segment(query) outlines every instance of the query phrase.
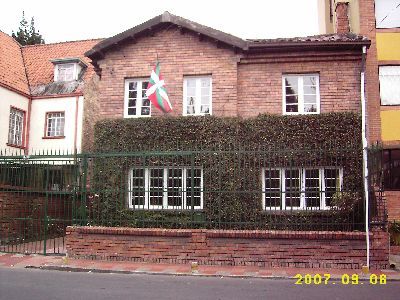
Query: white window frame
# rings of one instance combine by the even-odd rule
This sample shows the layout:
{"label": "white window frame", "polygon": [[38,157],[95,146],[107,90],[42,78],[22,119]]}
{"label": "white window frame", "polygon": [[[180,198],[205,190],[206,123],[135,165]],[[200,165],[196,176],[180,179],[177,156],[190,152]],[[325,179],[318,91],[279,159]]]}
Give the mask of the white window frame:
{"label": "white window frame", "polygon": [[[46,115],[46,121],[45,136],[48,137],[63,137],[65,132],[65,112],[61,111],[59,112],[47,112]],[[55,120],[54,129],[54,134],[50,133],[50,136],[49,133],[49,119],[53,119]],[[57,133],[56,128],[57,128],[57,124],[61,122],[61,120],[63,120],[62,125],[62,127],[60,131],[60,134],[55,134]],[[55,115],[53,114],[60,114],[60,116],[52,116],[50,115]]]}
{"label": "white window frame", "polygon": [[[128,184],[128,207],[132,209],[145,210],[191,210],[192,208],[191,206],[187,206],[187,201],[190,201],[190,197],[188,200],[186,186],[187,172],[193,168],[189,167],[178,167],[174,168],[158,167],[149,167],[144,169],[144,187],[145,191],[144,200],[144,205],[133,205],[133,199],[131,189],[132,191],[131,185],[133,177],[133,172],[134,168],[129,169]],[[182,170],[182,206],[176,206],[168,205],[168,170],[173,170],[178,169]],[[150,169],[163,169],[163,205],[150,205]],[[201,171],[200,184],[200,206],[193,206],[194,210],[199,210],[203,209],[203,169],[199,167],[198,167],[192,169]]]}
{"label": "white window frame", "polygon": [[[60,81],[72,81],[77,80],[78,75],[77,68],[78,68],[77,63],[65,63],[61,64],[56,64],[54,67],[54,80],[55,82]],[[65,67],[67,66],[72,66],[72,79],[70,80],[60,80],[59,75],[60,72],[59,71],[60,67]]]}
{"label": "white window frame", "polygon": [[[282,110],[283,115],[289,115],[312,114],[320,114],[320,88],[319,73],[306,73],[304,74],[282,74],[282,94],[283,102],[282,100],[283,105]],[[304,76],[316,76],[316,100],[317,112],[304,112]],[[287,77],[298,77],[298,112],[286,112],[286,95],[285,78]]]}
{"label": "white window frame", "polygon": [[[9,122],[8,139],[8,143],[9,145],[22,147],[24,143],[25,123],[25,111],[19,109],[14,107],[10,107]],[[13,113],[14,115],[14,121],[12,124],[11,119]],[[17,129],[18,128],[21,130],[17,131]],[[19,139],[16,139],[18,135]],[[19,143],[16,142],[19,140]]]}
{"label": "white window frame", "polygon": [[[212,84],[212,76],[210,75],[206,75],[204,76],[184,76],[183,85],[183,116],[197,116],[212,115],[212,95],[213,91]],[[195,102],[195,113],[191,114],[187,114],[187,81],[188,79],[192,80],[196,80],[196,99],[200,100]],[[201,108],[201,80],[203,79],[209,79],[210,81],[210,85],[209,106],[209,113],[202,113],[200,112]]]}
{"label": "white window frame", "polygon": [[[335,167],[316,168],[316,167],[304,168],[262,168],[261,178],[262,182],[262,204],[263,210],[269,211],[274,210],[305,210],[309,211],[328,210],[332,209],[334,207],[326,205],[325,174],[325,170],[331,169],[335,170],[339,170],[339,190],[342,191],[343,183],[343,168]],[[280,206],[266,207],[266,203],[265,198],[266,194],[265,177],[265,170],[279,170],[280,174],[281,193],[280,200]],[[285,170],[300,170],[300,207],[286,207],[286,193]],[[305,184],[306,180],[305,175],[306,174],[305,170],[319,170],[320,202],[320,206],[306,206],[306,190]]]}
{"label": "white window frame", "polygon": [[[134,78],[132,79],[125,79],[124,96],[124,118],[136,118],[147,117],[151,117],[152,111],[152,105],[150,100],[150,111],[149,115],[142,115],[142,99],[143,101],[142,94],[142,86],[143,82],[149,82],[149,78]],[[137,89],[136,108],[136,114],[134,115],[130,115],[128,114],[129,102],[129,83],[133,83],[131,82],[136,82],[138,87],[140,86],[140,93],[138,88],[138,91]]]}
{"label": "white window frame", "polygon": [[[383,80],[384,76],[398,76],[398,80],[400,84],[400,65],[381,65],[383,66],[379,66],[379,75],[380,93],[380,97],[381,105],[384,106],[399,106],[400,104],[400,86],[393,83],[393,88],[390,84],[390,82],[386,82]],[[384,89],[392,90],[391,92],[395,95],[390,98],[391,99],[386,99],[385,100],[386,96],[384,92]],[[388,74],[393,69],[397,69],[398,75]],[[397,89],[399,91],[396,91],[396,87]],[[383,70],[386,69],[385,71]]]}

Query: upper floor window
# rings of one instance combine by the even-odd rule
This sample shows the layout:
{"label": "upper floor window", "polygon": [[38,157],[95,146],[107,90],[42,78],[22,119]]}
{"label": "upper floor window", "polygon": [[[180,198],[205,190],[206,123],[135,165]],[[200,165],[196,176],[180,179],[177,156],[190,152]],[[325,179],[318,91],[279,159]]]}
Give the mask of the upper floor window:
{"label": "upper floor window", "polygon": [[381,102],[382,105],[400,105],[400,66],[380,66],[379,69],[380,94]]}
{"label": "upper floor window", "polygon": [[77,80],[82,76],[84,69],[88,66],[80,58],[64,58],[60,59],[55,59],[50,61],[54,64],[54,82],[60,81],[58,82],[71,81]]}
{"label": "upper floor window", "polygon": [[183,115],[212,115],[212,83],[211,76],[203,76],[199,77],[184,77],[184,88],[183,95],[184,93],[183,104]]}
{"label": "upper floor window", "polygon": [[16,108],[12,107],[10,108],[9,125],[8,140],[8,144],[15,146],[23,146],[23,137],[25,118],[25,112]]}
{"label": "upper floor window", "polygon": [[64,112],[48,112],[50,113],[46,113],[46,137],[63,137],[64,135],[65,114]]}
{"label": "upper floor window", "polygon": [[306,74],[304,75],[284,75],[282,80],[283,100],[283,114],[316,114],[320,113],[319,79],[319,75],[315,74]]}
{"label": "upper floor window", "polygon": [[130,170],[128,186],[129,192],[129,207],[139,209],[181,209],[185,210],[192,209],[201,209],[203,206],[203,172],[201,168],[183,167],[153,167],[149,168],[135,167]]}
{"label": "upper floor window", "polygon": [[264,210],[322,210],[331,208],[334,204],[332,203],[335,193],[341,192],[343,170],[339,168],[309,168],[273,169],[263,168],[262,175],[263,195],[262,202]]}
{"label": "upper floor window", "polygon": [[398,0],[375,0],[375,19],[377,28],[393,28],[400,27],[400,8]]}
{"label": "upper floor window", "polygon": [[144,116],[151,116],[151,105],[150,101],[146,95],[147,86],[148,84],[148,79],[130,79],[125,81],[124,113],[124,117],[126,118]]}

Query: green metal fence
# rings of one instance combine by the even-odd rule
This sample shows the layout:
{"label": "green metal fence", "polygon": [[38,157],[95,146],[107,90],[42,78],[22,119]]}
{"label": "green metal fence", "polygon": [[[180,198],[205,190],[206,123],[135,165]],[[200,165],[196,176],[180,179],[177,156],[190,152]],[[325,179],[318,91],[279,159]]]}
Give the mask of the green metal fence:
{"label": "green metal fence", "polygon": [[[363,193],[362,166],[362,150],[358,146],[348,145],[321,148],[283,149],[263,148],[251,149],[239,145],[226,149],[220,149],[217,145],[214,149],[164,150],[148,150],[129,152],[71,154],[67,153],[39,153],[27,157],[20,153],[0,156],[0,251],[17,252],[62,253],[66,225],[76,225],[146,227],[290,230],[339,230],[344,231],[363,230],[365,225],[365,207]],[[379,156],[375,150],[370,161],[371,179],[370,187],[371,221],[384,223],[386,213],[382,193],[379,189]]]}

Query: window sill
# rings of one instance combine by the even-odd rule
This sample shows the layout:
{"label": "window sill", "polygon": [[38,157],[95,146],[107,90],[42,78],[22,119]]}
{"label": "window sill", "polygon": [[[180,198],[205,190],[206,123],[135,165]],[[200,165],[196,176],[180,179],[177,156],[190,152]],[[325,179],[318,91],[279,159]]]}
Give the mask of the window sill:
{"label": "window sill", "polygon": [[7,146],[21,149],[25,149],[25,146],[16,145],[14,144],[6,143]]}
{"label": "window sill", "polygon": [[46,137],[42,137],[42,139],[63,139],[66,137],[64,136],[58,136],[50,137],[44,136]]}

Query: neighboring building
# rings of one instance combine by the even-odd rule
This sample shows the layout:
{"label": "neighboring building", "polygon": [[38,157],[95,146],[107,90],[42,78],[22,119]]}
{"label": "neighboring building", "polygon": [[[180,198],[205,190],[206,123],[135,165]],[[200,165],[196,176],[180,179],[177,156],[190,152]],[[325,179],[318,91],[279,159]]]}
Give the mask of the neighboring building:
{"label": "neighboring building", "polygon": [[93,73],[93,69],[88,60],[83,54],[100,40],[92,40],[28,46],[20,46],[13,38],[0,31],[0,99],[2,106],[0,113],[0,149],[10,151],[21,149],[28,155],[36,150],[60,150],[74,152],[80,152],[82,147],[82,130],[84,115],[84,100],[83,93],[84,83],[90,80]]}
{"label": "neighboring building", "polygon": [[389,219],[400,219],[400,28],[400,9],[399,2],[395,0],[365,0],[361,1],[355,0],[319,0],[319,16],[320,32],[324,34],[339,32],[351,32],[367,36],[371,41],[371,46],[368,52],[366,68],[366,88],[368,124],[368,135],[370,143],[382,142],[384,149],[382,154],[384,171],[384,185],[388,206]]}

